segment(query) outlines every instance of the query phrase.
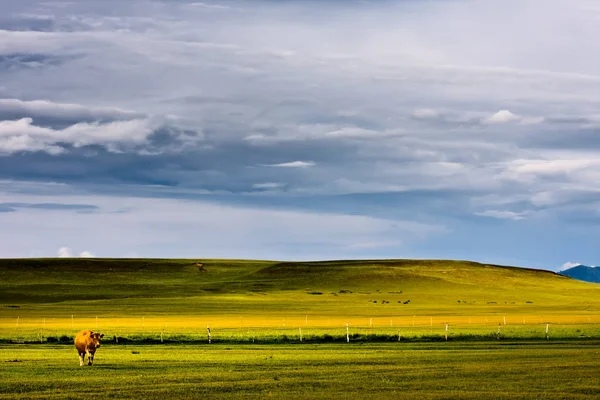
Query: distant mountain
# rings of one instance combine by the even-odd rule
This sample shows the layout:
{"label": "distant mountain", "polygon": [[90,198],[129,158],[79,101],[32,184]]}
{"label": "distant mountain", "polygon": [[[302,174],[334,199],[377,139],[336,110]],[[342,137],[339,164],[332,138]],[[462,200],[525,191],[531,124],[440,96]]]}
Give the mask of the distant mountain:
{"label": "distant mountain", "polygon": [[576,279],[589,282],[600,283],[600,267],[591,267],[583,265],[578,265],[560,272],[560,274]]}

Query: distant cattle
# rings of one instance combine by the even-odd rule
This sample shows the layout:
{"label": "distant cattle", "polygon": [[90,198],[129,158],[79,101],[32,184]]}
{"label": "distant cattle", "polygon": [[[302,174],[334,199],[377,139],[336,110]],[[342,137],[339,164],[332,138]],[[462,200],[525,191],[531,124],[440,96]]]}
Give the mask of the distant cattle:
{"label": "distant cattle", "polygon": [[84,360],[87,353],[88,359],[88,365],[93,365],[94,356],[96,351],[96,349],[100,347],[100,342],[104,335],[100,333],[96,333],[90,330],[83,330],[76,334],[74,343],[79,355],[80,361],[80,366],[84,366]]}

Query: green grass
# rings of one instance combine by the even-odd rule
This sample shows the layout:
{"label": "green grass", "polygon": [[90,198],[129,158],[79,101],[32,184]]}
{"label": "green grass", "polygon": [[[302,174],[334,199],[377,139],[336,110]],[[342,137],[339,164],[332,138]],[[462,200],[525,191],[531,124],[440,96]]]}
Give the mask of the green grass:
{"label": "green grass", "polygon": [[[234,304],[235,311],[252,313],[261,310],[278,312],[298,307],[337,314],[340,307],[350,306],[354,314],[370,315],[374,312],[381,314],[395,310],[436,308],[437,313],[470,310],[503,310],[518,307],[525,310],[570,311],[597,311],[600,307],[600,285],[584,283],[546,271],[485,265],[460,261],[400,260],[378,261],[346,261],[302,263],[263,261],[204,260],[206,272],[199,272],[194,265],[196,260],[41,259],[37,260],[0,260],[0,304],[26,306],[53,304],[55,310],[70,315],[68,308],[118,313],[122,308],[136,308],[139,314],[146,312],[183,314],[220,311],[228,306],[220,298]],[[389,306],[382,305],[382,300],[389,301]],[[407,305],[398,302],[409,301]]]}
{"label": "green grass", "polygon": [[[390,327],[350,327],[347,339],[345,327],[327,328],[303,327],[302,332],[302,342],[300,338],[300,330],[296,328],[224,328],[211,330],[211,343],[246,344],[250,343],[263,344],[290,343],[344,343],[348,338],[352,342],[432,342],[453,341],[526,341],[536,340],[569,341],[592,341],[600,338],[600,324],[573,325],[554,325],[550,328],[548,338],[545,333],[545,325],[528,325],[502,326],[498,336],[497,326],[467,326],[453,327],[449,329],[447,339],[444,326]],[[125,343],[195,343],[202,344],[207,343],[207,331],[189,328],[163,329],[149,329],[139,330],[129,327],[124,327],[119,330],[111,329],[104,342]],[[54,329],[38,330],[31,328],[24,329],[4,329],[0,336],[0,343],[31,344],[57,343],[72,344],[74,339],[74,329]],[[98,329],[104,333],[108,330]]]}
{"label": "green grass", "polygon": [[542,398],[596,399],[600,394],[600,365],[597,361],[600,354],[600,341],[574,343],[420,343],[293,345],[205,345],[201,346],[179,345],[134,346],[128,345],[106,345],[99,349],[94,367],[79,367],[76,351],[73,346],[53,345],[30,346],[24,345],[0,345],[0,399],[129,398],[161,399],[170,398],[209,398],[213,399],[250,398],[333,398],[356,399],[368,398],[471,399],[493,398],[512,399]]}

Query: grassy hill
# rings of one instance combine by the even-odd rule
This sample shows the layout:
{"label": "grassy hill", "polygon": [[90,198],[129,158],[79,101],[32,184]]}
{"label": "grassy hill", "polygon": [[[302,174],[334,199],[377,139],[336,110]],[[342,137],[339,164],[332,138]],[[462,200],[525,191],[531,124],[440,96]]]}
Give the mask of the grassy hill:
{"label": "grassy hill", "polygon": [[[597,313],[600,308],[600,285],[581,282],[547,271],[480,264],[472,262],[435,260],[402,260],[294,262],[227,260],[95,259],[22,259],[18,260],[0,260],[0,308],[3,316],[27,313],[41,316],[51,309],[54,315],[89,314],[120,315],[125,309],[128,315],[162,314],[179,315],[247,314],[278,315],[305,314],[360,316],[391,316],[405,314],[456,315],[515,312],[536,314],[578,314]],[[197,261],[204,264],[203,271],[196,266]]]}

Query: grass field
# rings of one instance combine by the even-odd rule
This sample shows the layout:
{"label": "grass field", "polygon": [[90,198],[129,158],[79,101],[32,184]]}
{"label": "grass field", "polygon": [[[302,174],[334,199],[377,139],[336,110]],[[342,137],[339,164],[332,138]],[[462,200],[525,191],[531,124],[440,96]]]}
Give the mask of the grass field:
{"label": "grass field", "polygon": [[151,399],[180,398],[295,398],[360,399],[364,398],[475,399],[489,398],[500,399],[594,399],[600,397],[600,341],[587,342],[503,343],[422,343],[286,345],[202,345],[109,345],[99,348],[94,367],[79,367],[75,347],[60,345],[0,345],[0,399],[137,398]]}

